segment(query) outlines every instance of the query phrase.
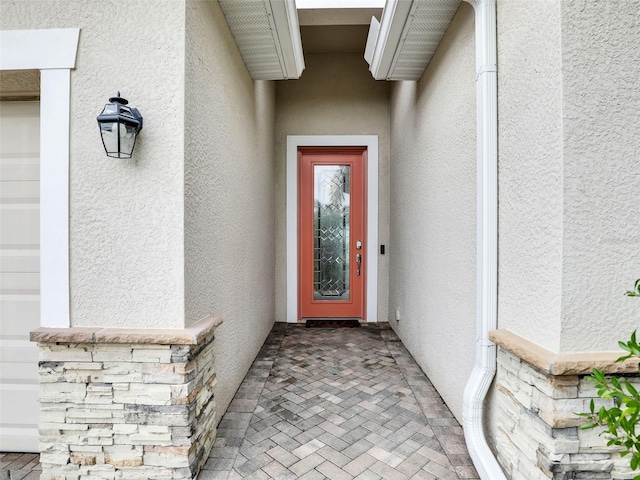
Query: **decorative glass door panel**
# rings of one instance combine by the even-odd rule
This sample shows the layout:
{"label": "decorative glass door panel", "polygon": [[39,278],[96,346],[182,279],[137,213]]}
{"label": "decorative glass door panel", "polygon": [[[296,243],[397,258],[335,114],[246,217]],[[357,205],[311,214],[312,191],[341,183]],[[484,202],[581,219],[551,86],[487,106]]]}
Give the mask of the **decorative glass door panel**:
{"label": "decorative glass door panel", "polygon": [[350,298],[349,283],[349,239],[350,223],[349,219],[350,205],[349,185],[350,165],[314,165],[314,300],[342,300]]}
{"label": "decorative glass door panel", "polygon": [[364,223],[364,171],[366,151],[361,149],[329,150],[306,149],[299,152],[299,214],[300,218],[299,225],[299,292],[300,318],[364,318],[364,294],[365,276],[363,259],[365,254]]}

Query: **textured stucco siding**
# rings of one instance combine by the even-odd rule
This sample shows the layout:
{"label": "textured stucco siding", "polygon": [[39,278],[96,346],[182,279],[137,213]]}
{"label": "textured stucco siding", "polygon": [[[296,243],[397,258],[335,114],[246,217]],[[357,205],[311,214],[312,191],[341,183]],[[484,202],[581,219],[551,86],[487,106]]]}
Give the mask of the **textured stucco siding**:
{"label": "textured stucco siding", "polygon": [[640,4],[639,0],[615,0],[603,2],[569,0],[561,2],[562,6],[563,152],[564,199],[563,206],[564,239],[561,336],[560,351],[567,352],[618,350],[617,341],[628,337],[640,320],[640,301],[622,296],[640,276],[640,217],[637,212],[640,187]]}
{"label": "textured stucco siding", "polygon": [[[389,236],[389,108],[388,83],[374,81],[361,54],[310,54],[305,56],[306,68],[300,80],[279,82],[276,89],[276,275],[276,321],[286,321],[286,200],[286,135],[378,135],[379,149],[379,243],[387,245]],[[378,255],[378,316],[377,321],[387,321],[388,301],[388,275],[389,255]],[[376,254],[379,246],[369,245],[369,253]]]}
{"label": "textured stucco siding", "polygon": [[[640,319],[640,302],[622,295],[640,275],[640,224],[637,213],[637,201],[640,188],[640,94],[636,84],[640,74],[640,1],[621,0],[611,2],[543,0],[524,3],[517,0],[498,0],[499,187],[499,325],[556,353],[618,351],[617,340],[627,338]],[[493,446],[503,433],[498,428],[501,404],[495,392],[490,392],[487,425]]]}
{"label": "textured stucco siding", "polygon": [[[418,363],[428,376],[456,417],[461,420],[463,390],[473,366],[474,355],[476,291],[476,134],[474,12],[470,6],[463,2],[420,82],[394,82],[391,97],[391,211],[389,321]],[[395,321],[395,307],[400,309],[400,322]]]}
{"label": "textured stucco siding", "polygon": [[558,351],[560,340],[560,314],[562,289],[562,137],[560,23],[560,6],[556,0],[525,2],[518,0],[498,1],[498,34],[499,190],[499,281],[498,316],[500,328],[506,328],[552,351]]}
{"label": "textured stucco siding", "polygon": [[640,95],[637,88],[640,54],[636,47],[639,36],[640,1],[591,2],[546,0],[524,4],[514,0],[498,1],[499,181],[499,325],[555,352],[616,351],[618,340],[629,335],[639,319],[639,305],[622,295],[639,275],[640,227],[635,213],[640,180],[637,167],[640,149]]}
{"label": "textured stucco siding", "polygon": [[186,6],[185,165],[185,301],[186,323],[190,324],[210,313],[221,314],[225,322],[216,331],[217,412],[224,412],[274,323],[275,191],[274,138],[275,86],[273,82],[251,80],[218,3],[206,0],[188,0]]}
{"label": "textured stucco siding", "polygon": [[[73,326],[110,326],[179,328],[184,326],[183,206],[184,40],[184,4],[180,2],[145,0],[130,2],[95,0],[75,1],[31,0],[1,0],[0,29],[81,28],[76,67],[71,74],[70,205],[70,273],[71,321]],[[95,119],[107,102],[118,90],[144,115],[144,126],[131,161],[106,158]]]}
{"label": "textured stucco siding", "polygon": [[640,94],[636,84],[640,73],[640,53],[636,47],[640,36],[640,1],[593,2],[549,0],[525,3],[513,0],[498,1],[499,181],[499,325],[555,352],[617,351],[617,341],[628,336],[638,323],[640,305],[622,295],[640,275],[640,226],[637,213],[637,194],[640,188],[640,174],[637,167],[640,156]]}

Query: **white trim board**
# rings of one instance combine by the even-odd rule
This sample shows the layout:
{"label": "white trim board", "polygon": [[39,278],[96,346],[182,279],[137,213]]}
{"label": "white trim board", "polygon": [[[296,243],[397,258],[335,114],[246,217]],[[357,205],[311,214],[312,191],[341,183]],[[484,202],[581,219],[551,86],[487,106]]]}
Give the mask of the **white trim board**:
{"label": "white trim board", "polygon": [[41,317],[40,324],[44,327],[70,327],[69,266],[69,155],[70,133],[70,71],[75,65],[80,29],[13,30],[0,31],[0,70],[41,70],[40,155],[40,201]]}
{"label": "white trim board", "polygon": [[75,68],[78,41],[80,29],[74,28],[69,29],[8,30],[0,31],[0,70],[71,69]]}
{"label": "white trim board", "polygon": [[286,318],[288,323],[296,323],[298,319],[298,225],[298,147],[330,147],[363,146],[367,148],[367,235],[368,253],[366,261],[367,273],[366,298],[366,322],[377,322],[378,246],[378,135],[289,135],[287,139],[286,168],[286,289],[287,309]]}

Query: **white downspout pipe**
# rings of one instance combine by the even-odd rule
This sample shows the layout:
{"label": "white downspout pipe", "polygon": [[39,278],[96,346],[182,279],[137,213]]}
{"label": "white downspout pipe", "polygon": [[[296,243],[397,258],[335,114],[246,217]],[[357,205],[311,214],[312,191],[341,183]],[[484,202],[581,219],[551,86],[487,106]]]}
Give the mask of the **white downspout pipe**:
{"label": "white downspout pipe", "polygon": [[465,0],[473,6],[475,11],[476,63],[477,119],[477,305],[476,328],[476,357],[474,367],[464,392],[463,415],[463,425],[466,443],[476,469],[483,480],[507,480],[503,472],[487,443],[484,431],[484,401],[496,371],[496,346],[489,339],[489,331],[497,328],[497,206],[498,202],[497,179],[497,85],[496,0]]}

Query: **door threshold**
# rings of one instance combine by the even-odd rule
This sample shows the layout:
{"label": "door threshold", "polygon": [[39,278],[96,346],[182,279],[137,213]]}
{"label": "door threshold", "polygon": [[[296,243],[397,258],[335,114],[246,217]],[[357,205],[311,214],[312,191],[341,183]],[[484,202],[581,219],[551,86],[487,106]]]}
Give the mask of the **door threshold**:
{"label": "door threshold", "polygon": [[315,319],[306,319],[306,328],[355,328],[360,327],[360,319],[333,318],[319,318]]}

